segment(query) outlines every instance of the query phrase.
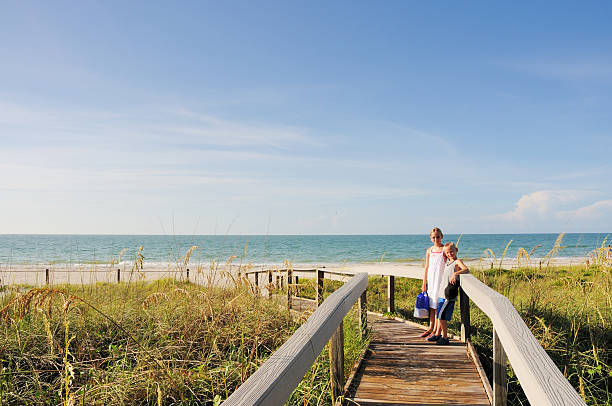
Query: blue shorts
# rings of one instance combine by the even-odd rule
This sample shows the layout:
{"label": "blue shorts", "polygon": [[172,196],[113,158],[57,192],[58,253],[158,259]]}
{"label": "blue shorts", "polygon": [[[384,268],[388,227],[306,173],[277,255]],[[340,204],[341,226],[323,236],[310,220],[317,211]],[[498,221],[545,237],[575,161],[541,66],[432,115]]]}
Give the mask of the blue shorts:
{"label": "blue shorts", "polygon": [[452,317],[453,309],[454,311],[455,300],[450,301],[446,299],[439,298],[438,303],[436,315],[437,318],[443,320],[450,321]]}

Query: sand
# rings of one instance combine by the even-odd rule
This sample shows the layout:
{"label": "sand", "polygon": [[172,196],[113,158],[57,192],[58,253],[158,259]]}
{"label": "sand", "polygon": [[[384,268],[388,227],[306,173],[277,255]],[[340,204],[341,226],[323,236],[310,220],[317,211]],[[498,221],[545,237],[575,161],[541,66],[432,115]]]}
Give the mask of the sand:
{"label": "sand", "polygon": [[[120,268],[120,278],[123,282],[139,280],[153,280],[170,277],[180,279],[187,279],[186,268],[190,269],[190,280],[197,283],[221,285],[231,282],[231,275],[236,275],[239,270],[281,269],[285,266],[281,264],[265,265],[250,265],[241,267],[237,264],[223,265],[217,265],[214,272],[210,272],[210,264],[191,264],[187,266],[174,264],[152,263],[144,263],[144,269],[140,272],[132,271],[132,264],[124,263],[112,267],[108,265],[62,264],[46,265],[42,264],[34,265],[0,265],[0,285],[8,285],[23,284],[39,286],[46,285],[46,274],[45,269],[49,269],[49,284],[86,284],[98,282],[117,282],[117,269]],[[319,264],[293,264],[294,269],[312,269],[317,268],[335,272],[350,273],[357,273],[364,272],[375,275],[392,275],[400,277],[420,277],[423,271],[424,261],[368,263]],[[551,260],[551,265],[572,265],[585,264],[587,257],[562,257]],[[488,268],[492,265],[490,260],[466,261],[467,266],[473,269],[480,267]],[[517,263],[515,259],[508,259],[503,262],[503,268],[516,267]],[[546,267],[546,260],[535,258],[528,263],[532,266],[538,267],[540,262]],[[499,266],[496,262],[492,266]]]}

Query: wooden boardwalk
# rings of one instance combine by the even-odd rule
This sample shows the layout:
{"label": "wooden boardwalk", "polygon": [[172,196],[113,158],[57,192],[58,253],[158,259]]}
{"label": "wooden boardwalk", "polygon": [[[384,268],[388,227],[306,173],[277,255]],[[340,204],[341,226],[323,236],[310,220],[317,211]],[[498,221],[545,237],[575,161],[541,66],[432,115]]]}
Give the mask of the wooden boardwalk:
{"label": "wooden boardwalk", "polygon": [[365,357],[348,388],[348,405],[357,404],[363,406],[438,405],[491,405],[474,363],[467,355],[466,344],[456,340],[451,340],[449,345],[440,346],[419,337],[423,330],[402,322],[369,315],[368,320],[374,335]]}

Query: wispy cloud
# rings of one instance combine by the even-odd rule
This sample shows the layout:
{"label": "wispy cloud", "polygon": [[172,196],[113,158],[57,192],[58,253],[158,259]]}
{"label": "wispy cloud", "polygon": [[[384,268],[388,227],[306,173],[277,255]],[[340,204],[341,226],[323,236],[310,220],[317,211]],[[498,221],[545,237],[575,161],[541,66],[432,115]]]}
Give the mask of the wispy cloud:
{"label": "wispy cloud", "polygon": [[275,123],[249,123],[221,118],[213,115],[197,113],[187,110],[171,110],[153,107],[147,110],[114,112],[115,111],[43,108],[33,108],[0,100],[0,123],[3,127],[3,137],[5,141],[24,142],[28,144],[35,140],[43,144],[54,144],[58,142],[70,142],[82,145],[88,145],[112,142],[157,144],[164,148],[169,144],[188,147],[201,146],[208,147],[212,146],[240,148],[273,148],[286,150],[302,146],[323,147],[325,143],[310,134],[310,129],[288,126]]}
{"label": "wispy cloud", "polygon": [[445,152],[452,152],[455,148],[453,144],[446,138],[440,135],[431,132],[409,127],[404,125],[392,122],[383,122],[382,124],[386,126],[388,130],[394,133],[395,136],[407,138],[413,140],[414,144],[420,147],[425,147],[429,150],[440,148]]}
{"label": "wispy cloud", "polygon": [[176,121],[187,118],[187,122],[169,127],[162,128],[158,131],[166,134],[177,136],[187,142],[192,142],[230,147],[257,146],[264,146],[285,149],[299,145],[305,145],[319,147],[323,147],[325,143],[309,134],[308,129],[291,126],[254,123],[247,123],[228,120],[213,115],[200,113],[185,109],[176,109],[167,111]]}

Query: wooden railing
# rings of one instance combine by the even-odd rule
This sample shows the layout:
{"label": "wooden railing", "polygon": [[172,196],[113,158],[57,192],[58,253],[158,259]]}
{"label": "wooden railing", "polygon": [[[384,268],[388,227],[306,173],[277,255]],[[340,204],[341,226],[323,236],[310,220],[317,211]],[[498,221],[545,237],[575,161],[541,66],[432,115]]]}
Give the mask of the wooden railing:
{"label": "wooden railing", "polygon": [[[344,378],[343,373],[344,356],[343,337],[343,320],[356,301],[365,296],[368,280],[367,274],[363,273],[352,276],[350,280],[328,297],[293,335],[229,397],[223,402],[223,406],[280,405],[285,403],[316,359],[329,340],[330,346],[330,361],[332,372],[332,396],[335,398],[342,395]],[[321,271],[317,271],[317,277]]]}
{"label": "wooden railing", "polygon": [[[99,269],[82,271],[60,270],[58,271],[50,270],[50,268],[40,269],[13,269],[4,272],[8,274],[34,274],[44,272],[45,278],[45,284],[48,285],[52,284],[50,276],[55,272],[68,273],[74,272],[76,274],[81,272],[88,275],[91,274],[108,274],[112,272],[116,269],[116,282],[120,284],[122,276],[122,272],[121,268],[111,268],[107,269]],[[124,278],[126,273],[128,275],[131,273],[142,273],[146,274],[155,273],[178,274],[185,277],[188,282],[190,278],[190,268],[182,269],[178,268],[174,270],[160,269],[150,269],[138,271],[139,270],[123,270]]]}
{"label": "wooden railing", "polygon": [[[461,339],[471,347],[470,299],[489,317],[493,325],[493,378],[492,393],[488,393],[493,406],[504,406],[507,402],[506,384],[507,374],[507,362],[509,361],[531,405],[585,405],[585,403],[539,344],[510,301],[504,296],[490,288],[470,274],[461,275],[459,300],[461,321]],[[297,274],[306,273],[316,273],[316,295],[318,304],[322,299],[323,280],[325,276],[331,279],[345,280],[353,274],[318,269],[302,270],[284,270],[270,271],[251,271],[255,276],[255,281],[258,281],[258,274],[266,273],[270,284],[274,283],[272,275],[278,276],[281,286],[285,280],[288,285],[292,284],[292,277],[297,279]],[[395,312],[395,278],[399,276],[416,279],[423,279],[423,270],[408,269],[400,274],[388,275],[379,275],[387,278],[387,312]],[[359,298],[360,320],[364,329],[367,315],[365,293]],[[291,307],[291,289],[287,289],[287,304]],[[264,404],[262,403],[234,403],[238,404]],[[340,289],[346,288],[347,284]]]}
{"label": "wooden railing", "polygon": [[543,406],[554,405],[585,405],[585,403],[550,358],[526,325],[508,298],[491,289],[472,275],[461,275],[460,283],[462,292],[461,302],[462,338],[468,341],[470,336],[469,303],[468,297],[492,320],[493,329],[493,406],[506,405],[506,383],[507,371],[506,362],[509,361],[531,405]]}

